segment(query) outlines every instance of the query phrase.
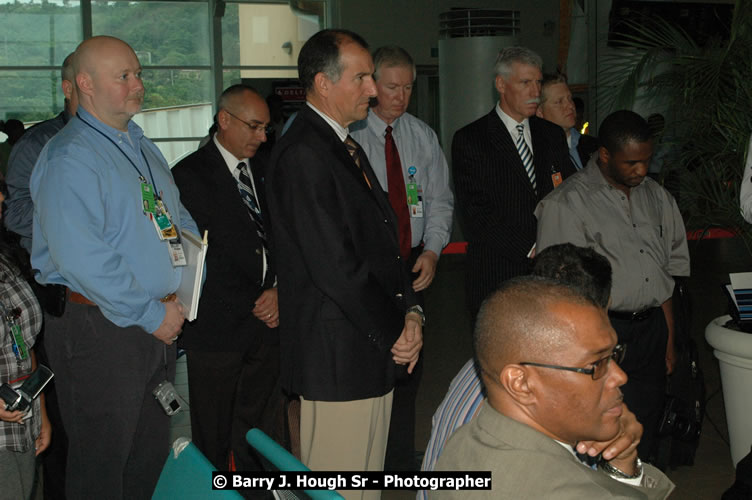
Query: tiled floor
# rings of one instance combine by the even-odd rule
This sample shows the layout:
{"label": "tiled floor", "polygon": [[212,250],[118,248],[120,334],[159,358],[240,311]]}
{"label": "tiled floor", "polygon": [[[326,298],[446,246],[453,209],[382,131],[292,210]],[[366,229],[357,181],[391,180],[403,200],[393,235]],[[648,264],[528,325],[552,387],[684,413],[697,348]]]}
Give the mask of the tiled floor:
{"label": "tiled floor", "polygon": [[[727,442],[728,438],[717,362],[704,339],[704,327],[713,318],[725,313],[726,302],[720,291],[720,283],[726,279],[729,271],[747,270],[752,267],[752,257],[732,241],[710,241],[691,244],[693,276],[688,283],[694,306],[692,335],[700,347],[702,368],[705,372],[708,393],[707,415],[694,465],[678,467],[668,473],[678,487],[671,498],[675,500],[718,499],[734,480],[735,471],[732,465]],[[426,311],[428,319],[425,335],[425,368],[417,403],[417,427],[416,446],[423,450],[430,434],[431,416],[444,395],[450,381],[471,354],[470,322],[464,307],[464,258],[455,256],[446,256],[441,259],[437,276],[426,297]],[[188,412],[182,412],[172,420],[172,437],[191,436]],[[178,363],[176,387],[184,399],[188,400],[185,361],[183,356]],[[414,491],[389,491],[382,494],[385,500],[414,498]]]}

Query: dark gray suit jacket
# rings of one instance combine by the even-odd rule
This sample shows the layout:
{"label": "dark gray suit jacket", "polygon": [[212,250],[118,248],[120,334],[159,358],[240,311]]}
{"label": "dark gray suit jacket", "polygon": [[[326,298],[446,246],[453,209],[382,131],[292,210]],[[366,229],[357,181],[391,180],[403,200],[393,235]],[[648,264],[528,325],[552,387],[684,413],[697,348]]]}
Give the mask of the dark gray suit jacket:
{"label": "dark gray suit jacket", "polygon": [[594,470],[580,463],[571,452],[547,436],[523,424],[498,413],[490,404],[485,404],[475,419],[455,432],[449,440],[438,461],[435,471],[492,471],[492,490],[456,491],[438,491],[429,493],[429,499],[535,499],[577,500],[586,499],[665,499],[675,486],[660,470],[647,464],[643,465],[644,476],[642,486],[636,487],[617,481],[599,470]]}

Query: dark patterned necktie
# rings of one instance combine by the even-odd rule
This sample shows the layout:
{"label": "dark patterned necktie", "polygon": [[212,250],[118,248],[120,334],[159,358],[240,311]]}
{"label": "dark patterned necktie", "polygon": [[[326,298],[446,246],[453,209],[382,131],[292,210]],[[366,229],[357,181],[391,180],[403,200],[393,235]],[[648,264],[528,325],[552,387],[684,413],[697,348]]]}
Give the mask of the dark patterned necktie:
{"label": "dark patterned necktie", "polygon": [[388,193],[388,197],[397,217],[400,246],[400,253],[404,259],[409,258],[411,250],[411,232],[410,217],[407,203],[406,190],[399,153],[392,135],[392,127],[387,125],[385,133],[385,152],[387,176]]}
{"label": "dark patterned necktie", "polygon": [[238,182],[238,188],[241,196],[248,210],[250,216],[256,226],[256,232],[262,242],[264,253],[268,256],[268,249],[266,235],[264,230],[263,219],[258,201],[251,186],[252,185],[248,171],[248,167],[245,162],[240,162],[237,167],[239,171]]}
{"label": "dark patterned necktie", "polygon": [[363,177],[369,188],[372,188],[371,184],[362,168],[360,154],[362,153],[362,149],[358,143],[349,135],[345,139],[344,143],[349,153],[358,167],[361,171]]}

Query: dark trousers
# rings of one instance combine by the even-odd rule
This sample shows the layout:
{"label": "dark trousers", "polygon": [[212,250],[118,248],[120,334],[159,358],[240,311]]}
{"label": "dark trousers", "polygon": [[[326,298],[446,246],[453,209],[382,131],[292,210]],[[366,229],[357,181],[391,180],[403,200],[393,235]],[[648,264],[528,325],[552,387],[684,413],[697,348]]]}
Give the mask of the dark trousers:
{"label": "dark trousers", "polygon": [[666,383],[666,370],[665,359],[668,330],[664,314],[661,308],[655,308],[647,318],[639,321],[634,321],[611,318],[611,322],[618,336],[618,342],[626,347],[625,358],[620,366],[625,371],[629,378],[628,382],[621,388],[626,405],[635,415],[644,428],[642,438],[638,446],[638,455],[644,460],[650,460],[654,457],[656,450],[658,425],[663,412]]}
{"label": "dark trousers", "polygon": [[68,440],[66,492],[69,499],[109,498],[150,499],[169,452],[169,419],[152,395],[152,390],[165,379],[174,380],[176,351],[174,346],[169,347],[138,327],[120,328],[105,318],[97,307],[68,303],[63,317],[50,319],[45,344],[55,377],[60,409]]}
{"label": "dark trousers", "polygon": [[192,349],[186,351],[187,360],[192,437],[194,443],[219,470],[228,470],[231,450],[237,471],[262,470],[259,460],[246,441],[245,434],[253,427],[258,427],[279,443],[285,444],[284,421],[285,400],[279,384],[279,345],[275,343],[263,343],[244,352],[208,352]]}
{"label": "dark trousers", "polygon": [[[44,451],[41,457],[43,476],[43,496],[45,500],[65,500],[65,482],[67,447],[67,436],[62,421],[57,395],[57,391],[54,379],[44,388],[46,412],[53,431],[49,447]],[[45,331],[49,328],[50,316],[45,313],[45,323],[35,345],[38,363],[51,366],[46,350],[45,339]]]}
{"label": "dark trousers", "polygon": [[[423,369],[423,350],[421,350],[419,360],[411,374],[407,373],[406,367],[398,366],[393,396],[391,417],[384,466],[384,470],[398,470],[407,471],[419,468],[416,462],[415,452],[416,400]],[[410,271],[423,250],[423,246],[413,248],[407,263]],[[418,292],[417,297],[420,305],[424,307],[423,292]],[[418,278],[418,273],[412,273],[412,280]]]}

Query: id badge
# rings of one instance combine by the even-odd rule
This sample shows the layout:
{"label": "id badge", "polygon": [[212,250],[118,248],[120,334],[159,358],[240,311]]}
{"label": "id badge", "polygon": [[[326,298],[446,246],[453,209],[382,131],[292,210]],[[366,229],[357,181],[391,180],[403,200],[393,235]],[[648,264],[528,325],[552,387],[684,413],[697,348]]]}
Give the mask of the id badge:
{"label": "id badge", "polygon": [[152,218],[156,227],[161,240],[172,240],[177,238],[177,231],[172,223],[170,214],[161,199],[156,200],[155,212]]}
{"label": "id badge", "polygon": [[561,172],[554,172],[551,177],[553,185],[554,188],[558,187],[562,182],[563,181]]}
{"label": "id badge", "polygon": [[176,239],[168,242],[169,251],[171,262],[174,267],[186,266],[187,262],[182,243]]}
{"label": "id badge", "polygon": [[423,218],[422,186],[414,182],[410,182],[406,185],[408,207],[410,212],[410,216],[414,218]]}
{"label": "id badge", "polygon": [[153,188],[149,183],[142,179],[141,184],[141,193],[142,197],[143,213],[145,214],[150,213],[154,215],[156,206]]}
{"label": "id badge", "polygon": [[13,345],[12,347],[15,355],[18,360],[25,360],[28,356],[28,350],[25,343],[23,338],[21,329],[19,325],[13,324],[11,328],[11,331],[13,339]]}

